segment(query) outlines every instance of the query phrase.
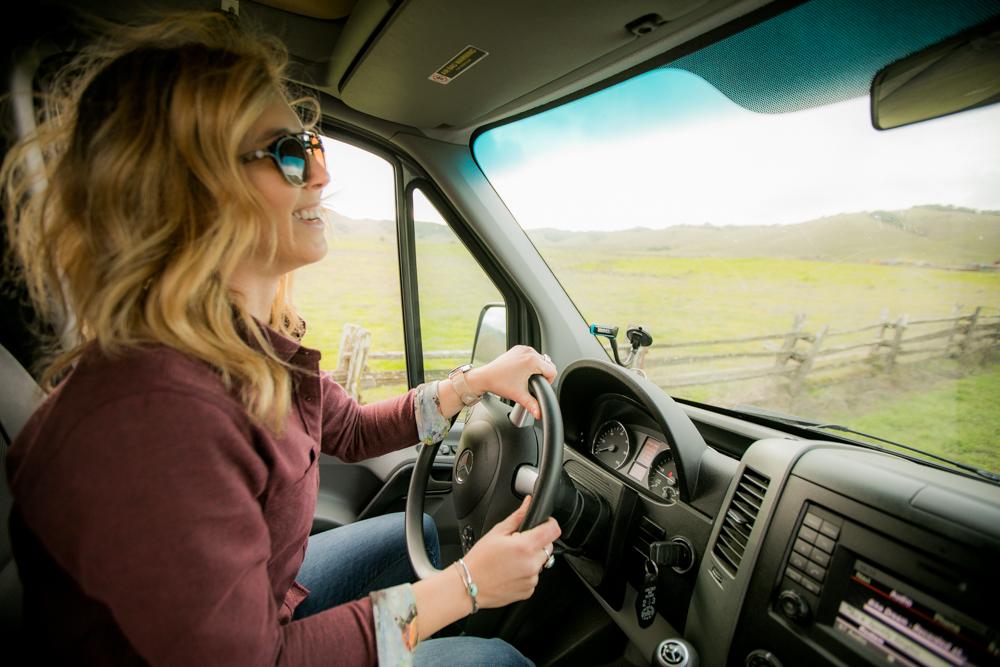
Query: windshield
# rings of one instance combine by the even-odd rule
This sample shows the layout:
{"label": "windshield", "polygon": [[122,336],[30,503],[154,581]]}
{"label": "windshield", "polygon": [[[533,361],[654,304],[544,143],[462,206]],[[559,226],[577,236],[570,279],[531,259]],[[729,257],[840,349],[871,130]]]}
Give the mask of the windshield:
{"label": "windshield", "polygon": [[996,3],[881,3],[822,0],[808,3],[708,47],[592,95],[480,134],[472,147],[480,166],[589,323],[620,326],[618,346],[627,353],[626,328],[640,323],[654,339],[634,364],[672,396],[727,407],[752,406],[826,423],[835,423],[898,441],[981,468],[1000,471],[1000,228],[1000,104],[887,131],[873,130],[867,92],[873,76],[883,66],[998,13]]}

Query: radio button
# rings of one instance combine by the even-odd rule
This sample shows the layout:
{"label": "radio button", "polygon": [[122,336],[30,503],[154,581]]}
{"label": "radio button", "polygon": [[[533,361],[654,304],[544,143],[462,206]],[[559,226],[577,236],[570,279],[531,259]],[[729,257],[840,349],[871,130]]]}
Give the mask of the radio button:
{"label": "radio button", "polygon": [[793,552],[789,559],[790,564],[802,571],[807,571],[808,560],[800,554]]}
{"label": "radio button", "polygon": [[811,529],[804,525],[799,531],[798,536],[810,544],[814,544],[816,540],[819,535],[816,531]]}
{"label": "radio button", "polygon": [[830,554],[832,554],[836,544],[833,540],[824,535],[819,535],[814,543],[818,548]]}
{"label": "radio button", "polygon": [[805,572],[811,577],[821,583],[825,576],[825,569],[811,562],[806,564]]}
{"label": "radio button", "polygon": [[803,577],[801,584],[805,589],[818,596],[820,594],[821,588],[820,584],[812,580],[808,577]]}
{"label": "radio button", "polygon": [[809,604],[803,597],[793,590],[783,590],[778,597],[778,605],[780,612],[788,618],[797,621],[806,621],[810,618],[811,610]]}
{"label": "radio button", "polygon": [[820,530],[823,521],[820,517],[816,515],[811,513],[807,513],[803,520],[803,524],[815,530]]}
{"label": "radio button", "polygon": [[811,553],[814,551],[813,547],[801,539],[797,539],[793,547],[794,551],[799,553],[806,557],[810,557]]}
{"label": "radio button", "polygon": [[835,525],[824,520],[818,530],[823,534],[834,540],[836,540],[839,536],[840,529]]}
{"label": "radio button", "polygon": [[807,557],[814,562],[824,567],[828,566],[830,561],[830,556],[822,551],[818,549],[814,548],[810,554]]}

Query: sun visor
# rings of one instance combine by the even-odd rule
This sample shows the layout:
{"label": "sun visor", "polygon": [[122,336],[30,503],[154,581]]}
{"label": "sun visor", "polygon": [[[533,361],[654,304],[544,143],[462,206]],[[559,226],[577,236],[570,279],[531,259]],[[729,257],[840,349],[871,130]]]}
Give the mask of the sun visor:
{"label": "sun visor", "polygon": [[[418,128],[463,127],[487,113],[589,63],[631,45],[648,33],[703,4],[705,0],[545,0],[510,0],[506,2],[458,2],[454,0],[421,0],[401,3],[350,66],[331,68],[329,85],[339,90],[341,99],[356,110]],[[365,11],[386,3],[360,2],[354,14]],[[334,62],[345,63],[344,52]]]}

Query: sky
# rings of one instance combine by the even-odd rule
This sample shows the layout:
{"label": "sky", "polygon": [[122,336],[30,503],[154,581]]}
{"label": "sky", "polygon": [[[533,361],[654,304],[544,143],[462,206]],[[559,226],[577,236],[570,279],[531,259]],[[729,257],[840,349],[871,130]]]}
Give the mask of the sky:
{"label": "sky", "polygon": [[[631,122],[614,124],[604,103],[605,125],[595,123],[587,99],[516,123],[491,130],[475,146],[476,157],[494,186],[523,227],[589,231],[690,224],[733,225],[792,224],[843,212],[904,209],[919,204],[950,204],[979,209],[1000,210],[1000,105],[887,131],[872,129],[868,96],[807,110],[777,114],[754,113],[736,105],[695,74],[677,70],[661,70],[632,93],[619,94],[622,106],[630,106]],[[641,87],[669,90],[686,104],[678,108],[647,105]],[[635,119],[635,109],[651,109],[646,119]],[[694,111],[690,100],[699,100]]]}
{"label": "sky", "polygon": [[[357,219],[395,220],[394,185],[393,168],[388,161],[363,149],[323,136],[330,181],[323,194],[323,204],[346,216]],[[426,198],[418,193],[414,198],[415,219],[444,224],[444,220]]]}

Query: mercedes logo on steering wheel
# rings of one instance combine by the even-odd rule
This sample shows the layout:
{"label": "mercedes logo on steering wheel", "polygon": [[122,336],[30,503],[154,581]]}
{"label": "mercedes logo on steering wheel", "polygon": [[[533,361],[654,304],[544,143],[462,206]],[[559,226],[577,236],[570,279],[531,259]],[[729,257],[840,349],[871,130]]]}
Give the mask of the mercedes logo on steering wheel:
{"label": "mercedes logo on steering wheel", "polygon": [[466,449],[459,457],[456,467],[455,479],[458,484],[461,484],[468,480],[473,466],[474,457],[471,449]]}

